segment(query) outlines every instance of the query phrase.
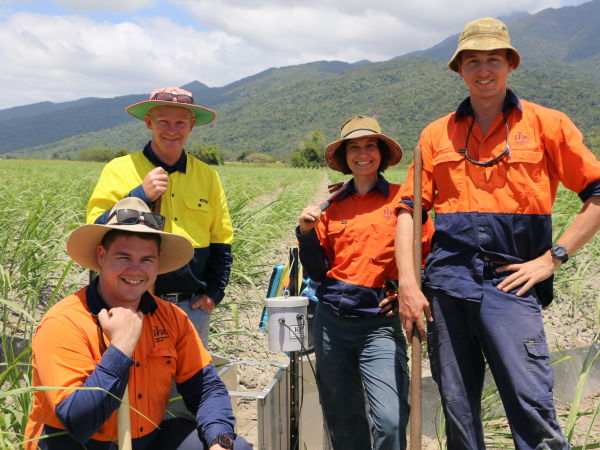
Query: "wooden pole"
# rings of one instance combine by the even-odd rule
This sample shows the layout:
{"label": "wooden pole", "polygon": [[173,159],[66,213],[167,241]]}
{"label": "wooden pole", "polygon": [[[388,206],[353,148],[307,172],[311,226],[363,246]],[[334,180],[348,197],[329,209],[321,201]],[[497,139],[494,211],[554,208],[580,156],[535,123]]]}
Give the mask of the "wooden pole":
{"label": "wooden pole", "polygon": [[[413,325],[413,334],[411,342],[411,367],[410,398],[411,402],[410,421],[410,450],[420,450],[422,437],[422,382],[421,365],[422,361],[421,348],[421,339],[416,324]],[[419,288],[421,288],[422,235],[422,161],[421,148],[417,146],[414,150],[414,159],[413,230],[413,249],[415,277]]]}
{"label": "wooden pole", "polygon": [[117,415],[118,425],[118,450],[132,450],[130,415],[128,391],[128,386],[126,386],[121,403],[118,409]]}
{"label": "wooden pole", "polygon": [[[117,411],[118,433],[118,450],[132,450],[130,415],[128,391],[128,386],[126,386],[121,403]],[[162,197],[158,197],[154,204],[152,211],[160,214]]]}

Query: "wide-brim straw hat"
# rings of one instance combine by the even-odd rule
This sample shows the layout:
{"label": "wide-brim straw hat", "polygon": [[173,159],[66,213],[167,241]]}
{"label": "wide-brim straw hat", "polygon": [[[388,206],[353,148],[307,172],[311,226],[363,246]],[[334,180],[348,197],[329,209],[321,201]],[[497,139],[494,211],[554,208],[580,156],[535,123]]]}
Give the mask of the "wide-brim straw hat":
{"label": "wide-brim straw hat", "polygon": [[[190,261],[193,255],[193,247],[189,240],[182,236],[157,230],[142,223],[134,224],[117,224],[117,219],[115,215],[105,224],[88,224],[77,227],[69,236],[67,242],[67,252],[72,259],[83,267],[100,272],[97,257],[97,248],[106,233],[113,229],[137,233],[148,233],[157,234],[161,237],[160,252],[158,264],[158,274],[170,272],[183,266]],[[116,203],[111,212],[121,209],[131,209],[141,212],[150,212],[148,206],[141,199],[134,197],[127,197]]]}
{"label": "wide-brim straw hat", "polygon": [[500,49],[507,49],[512,55],[512,60],[515,69],[519,66],[521,57],[519,53],[511,44],[507,26],[500,20],[493,18],[480,18],[466,24],[458,40],[458,46],[451,59],[448,63],[448,67],[453,71],[458,72],[459,60],[459,56],[462,51],[469,50],[475,50],[488,51]]}
{"label": "wide-brim straw hat", "polygon": [[[190,92],[177,87],[164,87],[152,91],[148,100],[131,105],[124,110],[140,120],[145,120],[145,117],[151,109],[162,105],[180,107],[190,110],[195,115],[195,126],[207,124],[215,120],[216,114],[213,110],[194,104],[192,95]],[[153,98],[162,93],[187,96],[191,99],[192,103],[184,103],[178,102],[176,98],[172,100],[158,100]]]}
{"label": "wide-brim straw hat", "polygon": [[326,147],[325,154],[325,160],[327,165],[332,169],[338,171],[343,172],[344,168],[340,164],[335,154],[344,141],[367,136],[371,136],[379,138],[387,147],[389,151],[389,157],[388,166],[396,165],[402,159],[402,148],[395,140],[381,133],[381,127],[375,118],[359,115],[351,118],[341,126],[340,139],[331,143]]}

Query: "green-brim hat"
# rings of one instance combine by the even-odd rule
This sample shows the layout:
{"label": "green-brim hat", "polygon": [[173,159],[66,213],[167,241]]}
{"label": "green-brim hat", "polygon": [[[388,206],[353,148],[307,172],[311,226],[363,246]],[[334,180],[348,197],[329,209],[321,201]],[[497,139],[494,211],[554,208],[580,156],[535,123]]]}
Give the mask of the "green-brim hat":
{"label": "green-brim hat", "polygon": [[466,24],[458,40],[458,44],[457,48],[447,66],[453,71],[458,72],[459,56],[462,51],[469,50],[474,50],[487,51],[501,49],[507,49],[512,55],[512,61],[516,70],[520,63],[520,54],[511,44],[507,26],[500,20],[493,18],[480,18]]}
{"label": "green-brim hat", "polygon": [[190,92],[177,87],[163,87],[165,88],[156,89],[151,92],[149,100],[134,104],[126,108],[125,111],[137,118],[145,121],[145,117],[152,108],[162,105],[180,107],[190,110],[195,116],[195,125],[202,125],[210,123],[215,120],[216,114],[213,110],[194,104],[193,96]]}

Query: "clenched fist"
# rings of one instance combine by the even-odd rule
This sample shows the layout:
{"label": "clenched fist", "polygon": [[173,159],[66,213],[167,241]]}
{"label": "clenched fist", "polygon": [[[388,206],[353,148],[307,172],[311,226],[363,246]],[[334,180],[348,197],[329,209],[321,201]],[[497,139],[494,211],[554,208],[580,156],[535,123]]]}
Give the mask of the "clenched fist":
{"label": "clenched fist", "polygon": [[164,171],[162,167],[157,167],[147,173],[143,181],[142,186],[145,194],[149,201],[153,202],[166,192],[168,185],[168,174]]}

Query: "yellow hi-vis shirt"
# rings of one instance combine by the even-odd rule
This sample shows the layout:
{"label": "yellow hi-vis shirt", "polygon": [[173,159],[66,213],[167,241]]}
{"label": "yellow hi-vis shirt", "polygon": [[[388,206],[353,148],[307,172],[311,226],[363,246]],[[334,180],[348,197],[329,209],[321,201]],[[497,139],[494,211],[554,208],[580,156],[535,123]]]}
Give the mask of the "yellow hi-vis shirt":
{"label": "yellow hi-vis shirt", "polygon": [[[189,239],[195,248],[202,248],[214,243],[232,244],[233,232],[225,195],[219,175],[214,169],[187,153],[186,173],[176,172],[169,174],[168,188],[161,201],[161,214],[166,217],[165,231],[181,235]],[[110,209],[133,189],[141,185],[146,174],[156,166],[146,158],[142,152],[132,154],[117,158],[107,163],[102,172],[88,204],[86,221],[93,224],[97,218]]]}

